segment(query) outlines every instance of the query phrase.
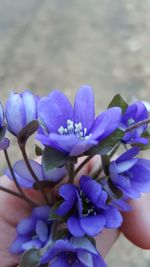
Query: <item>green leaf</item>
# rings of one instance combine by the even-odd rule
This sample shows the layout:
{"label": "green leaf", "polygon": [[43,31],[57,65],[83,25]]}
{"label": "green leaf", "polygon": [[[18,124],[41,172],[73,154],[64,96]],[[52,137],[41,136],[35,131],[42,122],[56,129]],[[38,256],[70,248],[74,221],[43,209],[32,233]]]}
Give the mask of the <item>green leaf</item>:
{"label": "green leaf", "polygon": [[27,251],[22,255],[19,266],[22,267],[38,267],[40,266],[40,262],[41,258],[40,250],[34,248],[32,249],[31,249]]}
{"label": "green leaf", "polygon": [[109,175],[109,171],[110,159],[107,155],[102,155],[101,157],[103,169],[105,174],[108,175]]}
{"label": "green leaf", "polygon": [[56,211],[62,202],[63,201],[57,201],[51,209],[49,216],[49,220],[64,221],[64,218],[60,216],[56,213]]}
{"label": "green leaf", "polygon": [[117,143],[120,142],[120,141],[124,134],[124,131],[123,131],[119,129],[118,129],[108,137],[103,140],[97,145],[93,147],[85,153],[87,154],[85,155],[97,155],[95,154],[105,155],[112,150]]}
{"label": "green leaf", "polygon": [[69,234],[68,229],[62,229],[58,231],[57,232],[55,236],[55,239],[65,239],[68,235]]}
{"label": "green leaf", "polygon": [[70,161],[71,162],[76,162],[76,158],[74,157],[70,157],[59,151],[54,149],[55,148],[50,147],[46,147],[43,153],[42,162],[44,169],[46,172],[57,167],[60,167],[64,165],[68,162]]}
{"label": "green leaf", "polygon": [[23,128],[20,132],[17,137],[20,144],[26,145],[24,144],[26,143],[28,138],[36,132],[39,126],[39,124],[37,120],[34,120],[32,121]]}
{"label": "green leaf", "polygon": [[121,108],[123,113],[124,113],[128,106],[128,105],[124,99],[119,95],[121,94],[118,94],[114,96],[114,97],[108,106],[108,108],[115,107],[120,107]]}

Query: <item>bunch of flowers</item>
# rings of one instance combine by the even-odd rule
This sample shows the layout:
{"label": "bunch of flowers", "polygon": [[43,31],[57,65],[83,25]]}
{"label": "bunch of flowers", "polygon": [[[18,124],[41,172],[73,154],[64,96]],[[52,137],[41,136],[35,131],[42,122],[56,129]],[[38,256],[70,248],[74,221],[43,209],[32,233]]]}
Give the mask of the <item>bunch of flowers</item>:
{"label": "bunch of flowers", "polygon": [[[150,121],[146,107],[141,101],[128,105],[120,95],[116,95],[110,103],[107,109],[95,118],[94,97],[92,89],[85,85],[80,88],[76,95],[73,107],[64,94],[56,90],[44,97],[40,97],[27,90],[20,94],[12,92],[5,105],[5,109],[0,102],[0,148],[4,153],[8,166],[4,174],[16,184],[18,192],[2,187],[0,189],[25,201],[33,208],[30,216],[18,222],[16,238],[11,245],[10,253],[21,255],[19,267],[47,266],[56,267],[60,266],[65,267],[91,267],[98,266],[103,267],[107,266],[96,247],[95,237],[106,228],[119,228],[123,220],[121,212],[130,210],[128,200],[138,198],[144,192],[150,192],[150,160],[137,157],[141,150],[150,149],[150,136],[148,125]],[[16,162],[12,165],[9,156],[10,141],[6,136],[8,131],[15,137],[24,158]],[[33,133],[36,141],[35,154],[39,157],[38,161],[29,159],[26,150],[27,141]],[[78,177],[83,168],[95,155],[99,155],[99,165],[88,177],[84,172]],[[38,190],[43,199],[42,204],[34,202],[25,192],[32,189]],[[119,156],[113,157],[117,151],[122,151]]]}

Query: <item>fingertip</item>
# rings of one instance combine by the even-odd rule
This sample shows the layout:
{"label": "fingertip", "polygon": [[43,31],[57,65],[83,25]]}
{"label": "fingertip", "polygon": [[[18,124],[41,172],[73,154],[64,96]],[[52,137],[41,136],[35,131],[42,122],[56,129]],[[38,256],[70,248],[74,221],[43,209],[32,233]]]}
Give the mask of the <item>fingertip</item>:
{"label": "fingertip", "polygon": [[144,194],[141,199],[131,201],[131,206],[132,204],[133,209],[131,212],[123,213],[123,216],[124,220],[122,225],[121,230],[126,237],[132,242],[143,249],[150,249],[150,194]]}

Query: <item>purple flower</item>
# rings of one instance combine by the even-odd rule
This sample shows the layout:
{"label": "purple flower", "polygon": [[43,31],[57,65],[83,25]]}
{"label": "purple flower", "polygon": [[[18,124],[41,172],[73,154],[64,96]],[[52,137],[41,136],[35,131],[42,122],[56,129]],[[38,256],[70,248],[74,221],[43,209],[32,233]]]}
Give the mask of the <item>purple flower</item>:
{"label": "purple flower", "polygon": [[5,120],[3,105],[2,104],[0,100],[0,150],[3,150],[8,148],[10,144],[10,142],[8,138],[5,138],[6,131]]}
{"label": "purple flower", "polygon": [[[66,175],[66,169],[65,167],[57,168],[51,170],[47,172],[45,172],[43,166],[33,160],[30,160],[30,164],[34,172],[40,181],[44,181],[57,182],[61,179]],[[21,186],[25,188],[31,188],[33,187],[35,182],[26,165],[24,161],[23,160],[19,160],[21,161],[18,161],[14,164],[13,169],[15,176],[17,180],[20,185]],[[9,169],[8,168],[5,172],[6,175],[11,179],[13,179]]]}
{"label": "purple flower", "polygon": [[55,148],[71,156],[76,156],[80,155],[86,151],[94,145],[98,144],[102,140],[108,136],[117,129],[121,119],[121,109],[117,107],[113,107],[102,113],[95,119],[94,98],[92,89],[88,86],[84,86],[79,89],[76,96],[74,105],[74,109],[69,101],[64,94],[59,91],[54,91],[47,96],[41,99],[38,103],[38,115],[42,125],[44,126],[43,130],[40,130],[36,138],[41,141],[42,144]]}
{"label": "purple flower", "polygon": [[109,228],[116,228],[120,226],[122,222],[122,217],[118,210],[111,206],[106,204],[107,197],[108,197],[107,193],[103,190],[100,184],[95,181],[90,177],[86,176],[82,176],[80,179],[80,183],[79,188],[77,186],[70,184],[62,185],[59,192],[60,196],[64,198],[64,202],[61,204],[57,210],[57,215],[63,216],[69,213],[70,211],[71,215],[67,221],[67,226],[72,235],[77,237],[81,237],[86,234],[90,236],[94,236],[101,232],[104,227]]}
{"label": "purple flower", "polygon": [[143,192],[150,192],[150,160],[138,158],[134,158],[139,152],[139,148],[135,147],[130,149],[124,153],[116,160],[111,162],[109,168],[109,172],[110,178],[114,185],[123,191],[125,196],[131,197],[132,198],[136,198],[140,197],[140,193]]}
{"label": "purple flower", "polygon": [[51,222],[47,219],[49,219],[50,208],[47,206],[42,206],[33,209],[31,216],[28,217],[22,220],[17,226],[17,236],[15,240],[13,242],[10,249],[10,252],[14,254],[18,254],[23,253],[23,252],[32,248],[36,248],[39,249],[45,246],[49,238],[51,230]]}
{"label": "purple flower", "polygon": [[0,129],[4,127],[4,123],[5,119],[3,106],[1,100],[0,103]]}
{"label": "purple flower", "polygon": [[97,267],[107,267],[103,259],[89,239],[85,237],[81,238],[71,237],[71,238],[63,240],[57,240],[52,248],[44,255],[43,260],[45,263],[50,262],[50,267]]}
{"label": "purple flower", "polygon": [[[133,125],[138,122],[148,118],[148,112],[145,106],[142,102],[136,102],[135,104],[129,105],[122,117],[121,126],[121,128],[125,130],[127,128]],[[147,127],[147,125],[144,125],[126,133],[122,139],[123,142],[126,143],[132,144],[137,143],[141,143],[146,144],[148,143],[148,139],[143,137],[142,136]]]}
{"label": "purple flower", "polygon": [[27,90],[20,94],[16,93],[11,93],[11,94],[8,100],[7,100],[5,112],[6,112],[6,118],[8,125],[8,130],[15,135],[18,135],[19,133],[28,123],[37,118],[37,106],[38,96],[34,96],[34,95],[31,91]]}

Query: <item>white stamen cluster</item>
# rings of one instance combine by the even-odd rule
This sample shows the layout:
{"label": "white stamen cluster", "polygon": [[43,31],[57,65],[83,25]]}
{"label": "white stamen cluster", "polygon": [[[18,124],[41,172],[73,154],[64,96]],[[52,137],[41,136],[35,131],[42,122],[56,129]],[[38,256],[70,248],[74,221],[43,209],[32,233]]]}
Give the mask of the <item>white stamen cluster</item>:
{"label": "white stamen cluster", "polygon": [[91,134],[87,135],[87,128],[84,128],[84,130],[81,122],[77,123],[72,122],[74,121],[68,120],[67,121],[67,127],[65,128],[62,126],[59,127],[58,132],[61,135],[65,135],[74,134],[80,139],[87,140],[93,135]]}
{"label": "white stamen cluster", "polygon": [[133,118],[129,118],[131,119],[128,119],[128,126],[130,126],[135,123],[135,120]]}

